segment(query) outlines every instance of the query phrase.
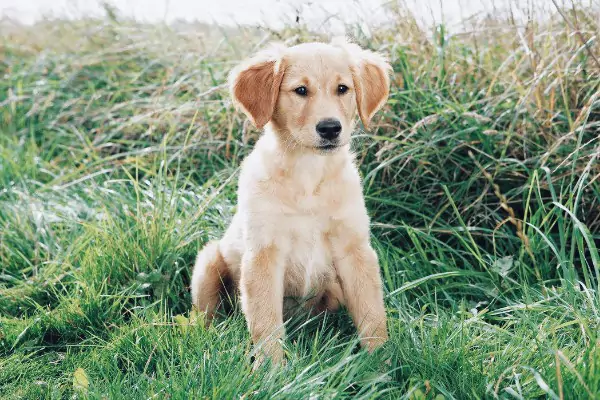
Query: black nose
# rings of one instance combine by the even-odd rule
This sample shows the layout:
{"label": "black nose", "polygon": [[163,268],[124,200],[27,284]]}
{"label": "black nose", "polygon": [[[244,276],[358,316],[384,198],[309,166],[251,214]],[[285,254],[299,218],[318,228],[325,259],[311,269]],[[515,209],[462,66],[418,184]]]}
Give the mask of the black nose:
{"label": "black nose", "polygon": [[342,127],[340,121],[336,119],[329,118],[321,120],[316,126],[316,130],[323,139],[332,140],[336,139],[339,135],[341,131]]}

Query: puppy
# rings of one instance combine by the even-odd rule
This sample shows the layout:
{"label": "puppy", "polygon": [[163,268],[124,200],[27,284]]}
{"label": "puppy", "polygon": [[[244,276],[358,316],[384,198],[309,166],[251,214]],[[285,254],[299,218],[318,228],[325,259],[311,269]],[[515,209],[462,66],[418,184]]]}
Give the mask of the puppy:
{"label": "puppy", "polygon": [[366,129],[373,116],[388,99],[390,66],[383,56],[344,41],[327,43],[307,43],[290,47],[274,46],[262,51],[233,70],[230,76],[230,89],[234,103],[258,129],[266,128],[252,151],[243,162],[238,185],[238,210],[222,239],[208,243],[198,254],[192,277],[191,291],[194,306],[205,313],[210,324],[227,281],[240,290],[242,307],[253,342],[261,345],[262,354],[277,362],[283,359],[282,340],[284,336],[284,297],[314,297],[308,303],[319,311],[336,311],[340,305],[346,306],[360,335],[361,345],[371,351],[388,339],[378,257],[370,245],[370,228],[359,175],[349,144],[357,113]]}

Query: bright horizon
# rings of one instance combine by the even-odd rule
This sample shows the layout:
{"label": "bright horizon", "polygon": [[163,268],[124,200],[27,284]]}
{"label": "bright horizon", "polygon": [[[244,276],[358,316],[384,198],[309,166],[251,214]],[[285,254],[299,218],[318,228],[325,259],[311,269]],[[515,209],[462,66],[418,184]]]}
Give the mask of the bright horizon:
{"label": "bright horizon", "polygon": [[[427,25],[444,21],[451,26],[456,25],[469,16],[491,12],[496,13],[512,9],[516,19],[525,19],[526,15],[516,0],[443,0],[400,0],[396,1],[382,0],[329,0],[325,1],[275,0],[220,0],[216,1],[162,0],[113,0],[108,2],[116,7],[122,15],[146,22],[164,22],[169,23],[179,20],[190,22],[196,21],[226,25],[245,24],[253,25],[260,24],[277,28],[294,21],[297,15],[313,28],[339,33],[344,30],[344,23],[352,23],[363,22],[367,24],[386,20],[383,4],[400,4],[409,10],[423,23]],[[101,16],[105,13],[99,0],[0,0],[0,17],[8,17],[29,25],[46,16],[75,18],[83,16]],[[551,10],[553,5],[549,0],[530,0],[538,10],[545,11]]]}

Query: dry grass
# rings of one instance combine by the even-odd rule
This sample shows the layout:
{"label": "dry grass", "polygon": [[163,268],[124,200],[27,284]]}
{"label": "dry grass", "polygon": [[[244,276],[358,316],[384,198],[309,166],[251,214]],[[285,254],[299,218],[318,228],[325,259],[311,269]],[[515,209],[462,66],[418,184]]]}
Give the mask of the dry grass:
{"label": "dry grass", "polygon": [[[592,398],[600,395],[599,317],[600,239],[600,64],[600,12],[580,5],[555,12],[551,18],[522,26],[496,15],[476,22],[465,33],[453,34],[441,26],[431,32],[420,29],[411,14],[396,8],[392,26],[376,28],[369,38],[355,31],[359,43],[389,53],[396,74],[390,101],[370,132],[358,131],[355,142],[374,225],[374,243],[380,255],[392,340],[382,356],[357,353],[352,325],[346,315],[291,322],[288,367],[249,376],[248,337],[239,311],[209,330],[185,325],[190,305],[188,289],[190,266],[197,250],[207,239],[219,236],[234,210],[236,169],[258,135],[232,107],[223,82],[232,65],[273,38],[291,44],[323,37],[297,25],[275,33],[259,28],[216,29],[212,26],[156,26],[118,19],[41,22],[29,28],[3,21],[0,50],[0,302],[0,392],[6,398],[111,397],[212,397],[305,398],[309,397],[474,398]],[[380,360],[392,356],[389,369]]]}

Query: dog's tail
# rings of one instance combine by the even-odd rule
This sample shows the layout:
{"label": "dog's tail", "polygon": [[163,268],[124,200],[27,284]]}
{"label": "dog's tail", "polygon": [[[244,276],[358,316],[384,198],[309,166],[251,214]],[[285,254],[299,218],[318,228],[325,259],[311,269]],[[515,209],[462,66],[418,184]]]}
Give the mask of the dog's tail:
{"label": "dog's tail", "polygon": [[191,283],[191,294],[194,307],[199,311],[206,313],[206,324],[209,325],[219,304],[221,290],[224,286],[224,282],[228,279],[228,268],[220,250],[218,241],[211,241],[198,253],[193,271]]}

